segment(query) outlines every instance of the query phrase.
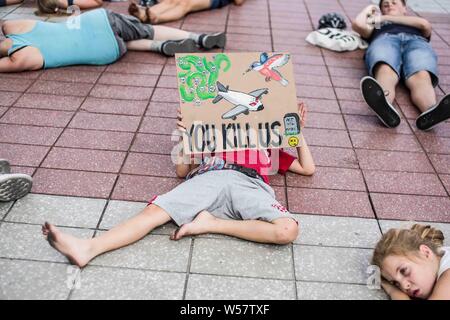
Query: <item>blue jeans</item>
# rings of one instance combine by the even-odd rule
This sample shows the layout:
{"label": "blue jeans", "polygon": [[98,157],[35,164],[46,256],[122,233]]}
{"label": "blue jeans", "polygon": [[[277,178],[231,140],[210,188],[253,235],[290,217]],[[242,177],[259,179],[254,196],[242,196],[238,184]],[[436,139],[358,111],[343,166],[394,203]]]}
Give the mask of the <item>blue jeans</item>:
{"label": "blue jeans", "polygon": [[438,82],[438,75],[437,56],[429,43],[423,37],[406,33],[392,34],[386,33],[376,38],[369,46],[365,54],[365,60],[366,66],[370,75],[374,76],[373,72],[375,67],[378,63],[384,63],[390,66],[397,74],[400,79],[406,80],[411,76],[420,71],[428,71],[431,77],[433,86],[437,86]]}

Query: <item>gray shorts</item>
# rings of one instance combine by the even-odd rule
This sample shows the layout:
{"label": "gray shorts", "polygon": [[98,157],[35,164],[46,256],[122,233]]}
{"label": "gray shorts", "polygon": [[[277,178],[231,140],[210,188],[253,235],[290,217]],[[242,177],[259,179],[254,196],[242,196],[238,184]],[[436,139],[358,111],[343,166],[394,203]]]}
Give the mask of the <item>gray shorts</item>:
{"label": "gray shorts", "polygon": [[192,221],[200,211],[206,210],[218,218],[224,219],[245,220],[260,220],[271,222],[279,218],[294,218],[275,198],[275,194],[272,188],[264,182],[258,179],[249,177],[242,173],[232,170],[218,170],[207,172],[196,176],[186,181],[167,193],[156,198],[152,203],[158,206],[167,212],[177,225],[181,226]]}
{"label": "gray shorts", "polygon": [[151,25],[142,23],[135,17],[127,15],[116,13],[109,10],[106,10],[109,22],[113,31],[119,46],[120,57],[124,55],[127,51],[126,42],[134,40],[147,39],[153,40],[154,36],[154,29]]}

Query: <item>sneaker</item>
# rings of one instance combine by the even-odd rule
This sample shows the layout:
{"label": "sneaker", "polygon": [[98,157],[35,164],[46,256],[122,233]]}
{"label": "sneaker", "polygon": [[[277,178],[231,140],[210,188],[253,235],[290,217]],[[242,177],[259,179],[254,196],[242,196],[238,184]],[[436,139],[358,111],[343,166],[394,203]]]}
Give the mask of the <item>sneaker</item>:
{"label": "sneaker", "polygon": [[155,5],[159,3],[155,0],[140,0],[139,3],[140,6],[146,7],[150,7]]}
{"label": "sneaker", "polygon": [[4,174],[8,174],[11,173],[10,165],[8,161],[4,159],[0,159],[0,175]]}
{"label": "sneaker", "polygon": [[219,33],[207,34],[202,34],[199,39],[199,44],[202,48],[207,49],[212,49],[216,47],[219,48],[225,48],[226,42],[226,37],[225,33],[221,32],[217,32]]}
{"label": "sneaker", "polygon": [[373,110],[384,125],[391,128],[397,127],[400,123],[400,116],[396,109],[392,106],[386,98],[386,96],[382,88],[374,78],[367,76],[362,78],[360,84],[361,91],[364,98],[369,107]]}
{"label": "sneaker", "polygon": [[201,52],[200,48],[196,45],[195,41],[191,39],[183,39],[185,40],[180,40],[176,41],[170,40],[164,42],[161,47],[161,53],[162,53],[167,56],[174,56],[176,52],[177,53],[190,53]]}
{"label": "sneaker", "polygon": [[32,179],[30,176],[23,174],[2,174],[0,177],[0,202],[4,202],[13,201],[21,198],[30,192],[32,185]]}
{"label": "sneaker", "polygon": [[437,105],[422,113],[416,120],[416,126],[421,130],[429,130],[438,124],[450,118],[450,94],[445,95]]}

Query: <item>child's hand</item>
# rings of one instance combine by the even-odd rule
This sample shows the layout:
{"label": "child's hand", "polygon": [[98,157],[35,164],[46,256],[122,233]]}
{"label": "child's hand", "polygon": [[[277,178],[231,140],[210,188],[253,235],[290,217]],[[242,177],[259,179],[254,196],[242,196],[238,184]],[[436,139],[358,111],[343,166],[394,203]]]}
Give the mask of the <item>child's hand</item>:
{"label": "child's hand", "polygon": [[305,127],[306,121],[307,111],[307,107],[305,103],[304,102],[300,102],[298,105],[299,109],[298,111],[300,118],[301,121],[300,122],[301,129],[303,129]]}
{"label": "child's hand", "polygon": [[186,128],[182,121],[183,118],[181,113],[181,109],[179,107],[177,110],[177,129],[181,132],[185,132],[186,130]]}

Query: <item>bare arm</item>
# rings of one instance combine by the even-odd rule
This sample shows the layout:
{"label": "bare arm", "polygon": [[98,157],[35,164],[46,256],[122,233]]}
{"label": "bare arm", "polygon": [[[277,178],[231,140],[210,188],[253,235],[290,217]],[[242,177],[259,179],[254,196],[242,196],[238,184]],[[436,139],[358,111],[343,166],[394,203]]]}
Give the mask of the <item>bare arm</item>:
{"label": "bare arm", "polygon": [[392,300],[411,300],[411,298],[405,293],[398,288],[391,284],[385,280],[382,280],[382,287],[386,293],[388,295],[389,295]]}
{"label": "bare arm", "polygon": [[364,38],[366,39],[370,38],[371,35],[375,27],[367,22],[370,17],[374,18],[375,14],[379,13],[379,9],[377,6],[373,5],[368,5],[364,10],[360,12],[356,18],[352,22],[352,29],[359,34]]}
{"label": "bare arm", "polygon": [[[193,159],[189,156],[184,154],[184,149],[183,146],[178,154],[176,166],[176,173],[179,178],[185,178],[188,174],[191,171],[198,166],[198,165],[194,163],[194,159]],[[178,121],[177,126],[180,133],[182,133],[186,131],[186,129],[182,121],[181,109],[178,109]],[[182,144],[182,134],[180,137],[180,141]]]}
{"label": "bare arm", "polygon": [[[293,172],[297,174],[311,176],[315,171],[315,166],[310,150],[302,133],[301,138],[301,146],[297,148],[297,152],[298,158],[292,162],[291,166],[289,167],[289,171]],[[299,112],[301,119],[301,127],[303,128],[305,124],[306,120],[307,109],[304,103],[299,103]]]}
{"label": "bare arm", "polygon": [[429,300],[450,300],[450,270],[447,270],[441,275],[435,285],[432,293],[429,298]]}
{"label": "bare arm", "polygon": [[[74,0],[73,4],[77,6],[81,9],[87,9],[101,7],[103,4],[103,0]],[[63,5],[67,10],[68,5],[68,0],[64,1]]]}
{"label": "bare arm", "polygon": [[38,57],[33,54],[33,50],[38,50],[34,48],[24,48],[19,51],[8,57],[4,57],[0,59],[0,73],[8,73],[25,71],[38,70],[42,68],[42,58]]}
{"label": "bare arm", "polygon": [[427,38],[431,36],[432,29],[431,25],[426,19],[418,17],[412,16],[396,16],[384,15],[382,16],[381,17],[381,21],[389,21],[395,23],[409,26],[414,27],[421,30],[423,36]]}

